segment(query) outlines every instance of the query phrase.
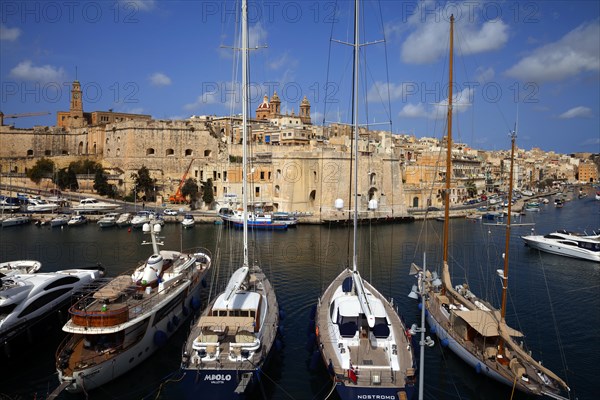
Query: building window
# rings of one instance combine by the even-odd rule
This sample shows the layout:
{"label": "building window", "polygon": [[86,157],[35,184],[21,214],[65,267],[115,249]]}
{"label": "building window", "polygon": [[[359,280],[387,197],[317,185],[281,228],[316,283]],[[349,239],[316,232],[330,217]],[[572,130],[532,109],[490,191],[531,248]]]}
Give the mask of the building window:
{"label": "building window", "polygon": [[117,148],[116,151],[116,156],[119,157],[120,155],[120,148]]}
{"label": "building window", "polygon": [[32,149],[28,149],[30,150],[27,150],[27,156],[29,157],[34,155],[32,154],[34,154]]}
{"label": "building window", "polygon": [[277,185],[275,187],[274,193],[275,197],[279,197],[280,193],[280,187],[281,186]]}
{"label": "building window", "polygon": [[260,173],[260,179],[263,180],[265,179],[265,173],[266,172],[262,171]]}
{"label": "building window", "polygon": [[146,155],[148,156],[153,155],[155,154],[155,150],[152,148],[148,148],[146,151]]}
{"label": "building window", "polygon": [[205,150],[204,152],[204,156],[206,157],[210,157],[212,152],[211,150]]}
{"label": "building window", "polygon": [[193,154],[193,150],[191,149],[186,149],[185,151],[185,155],[186,157],[194,155]]}
{"label": "building window", "polygon": [[45,150],[44,153],[44,155],[49,156],[51,155],[51,150]]}
{"label": "building window", "polygon": [[260,197],[260,187],[256,187],[255,190],[255,197]]}
{"label": "building window", "polygon": [[174,156],[174,149],[170,148],[168,149],[167,149],[165,154],[167,155],[165,156]]}
{"label": "building window", "polygon": [[223,179],[226,183],[227,181],[227,171],[224,171],[223,174]]}

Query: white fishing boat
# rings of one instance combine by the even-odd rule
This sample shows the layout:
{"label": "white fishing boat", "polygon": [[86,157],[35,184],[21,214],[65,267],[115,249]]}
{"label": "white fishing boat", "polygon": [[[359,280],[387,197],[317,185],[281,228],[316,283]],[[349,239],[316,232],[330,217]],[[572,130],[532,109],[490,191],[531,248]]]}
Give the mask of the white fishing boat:
{"label": "white fishing boat", "polygon": [[56,362],[61,388],[71,392],[86,392],[102,385],[124,374],[147,359],[172,336],[179,327],[187,325],[184,321],[195,310],[199,308],[201,283],[211,265],[211,258],[208,251],[199,248],[184,252],[169,250],[159,251],[161,225],[151,223],[143,226],[143,232],[150,235],[152,241],[141,244],[152,244],[152,255],[132,272],[125,273],[113,279],[94,293],[82,299],[69,309],[70,319],[62,329],[70,334],[58,349]]}
{"label": "white fishing boat", "polygon": [[67,225],[70,226],[77,226],[87,224],[88,220],[87,219],[84,215],[74,215],[68,220]]}
{"label": "white fishing boat", "polygon": [[583,235],[563,230],[554,232],[544,235],[536,235],[534,234],[521,237],[527,246],[542,251],[557,255],[587,260],[591,261],[600,262],[600,235]]}
{"label": "white fishing boat", "polygon": [[41,262],[34,260],[16,260],[12,261],[0,263],[0,275],[7,276],[18,274],[33,274],[41,269]]}
{"label": "white fishing boat", "polygon": [[[258,386],[267,361],[273,352],[279,324],[279,307],[273,287],[257,262],[250,263],[248,252],[248,219],[243,217],[243,232],[242,265],[232,274],[224,291],[212,299],[200,317],[193,325],[183,350],[181,368],[183,374],[179,381],[183,397],[187,399],[241,399],[250,398],[252,389]],[[249,85],[248,78],[248,10],[246,0],[242,0],[241,10],[242,36],[242,135],[243,151],[242,174],[244,217],[247,212],[248,130]]]}
{"label": "white fishing boat", "polygon": [[16,340],[31,328],[38,322],[45,318],[52,317],[52,313],[68,306],[74,293],[78,291],[84,291],[96,280],[103,276],[103,268],[94,268],[92,269],[74,269],[62,270],[54,272],[27,274],[17,274],[1,278],[0,293],[0,344],[4,349],[6,354],[11,355],[19,351],[19,345],[11,346],[12,342]]}
{"label": "white fishing boat", "polygon": [[[416,391],[415,364],[411,341],[406,333],[406,329],[393,303],[362,277],[359,271],[359,266],[364,267],[367,263],[367,258],[358,252],[358,235],[359,193],[358,176],[360,160],[359,143],[358,98],[359,88],[359,52],[360,44],[359,13],[360,9],[359,2],[354,2],[354,33],[353,126],[353,154],[350,183],[353,202],[351,207],[353,219],[352,265],[345,268],[329,285],[318,299],[315,317],[315,331],[318,350],[332,380],[337,393],[342,400],[375,399],[410,399]],[[336,209],[343,209],[343,200],[336,199]],[[370,209],[376,209],[376,200],[371,200]]]}
{"label": "white fishing boat", "polygon": [[181,222],[181,224],[183,227],[184,228],[193,228],[195,225],[195,221],[194,216],[190,214],[186,214]]}
{"label": "white fishing boat", "polygon": [[120,207],[118,204],[101,201],[94,198],[85,198],[80,200],[78,204],[72,207],[73,211],[78,212],[92,213],[109,211],[114,210]]}
{"label": "white fishing boat", "polygon": [[[509,254],[514,167],[514,161],[510,162],[509,181],[509,200],[505,240],[504,269],[496,270],[502,281],[502,304],[500,309],[495,308],[492,304],[476,296],[469,288],[468,284],[453,286],[448,262],[449,232],[449,219],[445,221],[443,243],[443,260],[441,268],[441,280],[435,272],[425,271],[413,263],[411,273],[417,275],[418,285],[414,287],[410,297],[416,297],[416,290],[421,297],[426,310],[426,316],[431,332],[436,334],[443,346],[447,347],[477,372],[530,395],[547,396],[557,399],[566,399],[570,391],[568,385],[558,376],[540,362],[534,359],[531,353],[524,346],[522,333],[508,325],[505,318],[506,314],[508,280]],[[450,17],[450,75],[447,118],[446,157],[446,171],[452,171],[452,62],[454,17]],[[449,213],[451,185],[452,177],[446,181],[444,193],[445,215]],[[516,126],[511,135],[511,160],[515,160]]]}
{"label": "white fishing boat", "polygon": [[2,227],[8,227],[22,225],[27,224],[31,222],[31,217],[29,216],[23,215],[21,216],[14,216],[8,217],[2,220]]}
{"label": "white fishing boat", "polygon": [[108,213],[104,215],[97,221],[97,225],[101,228],[105,228],[115,226],[117,225],[117,221],[119,218],[121,214],[119,213]]}

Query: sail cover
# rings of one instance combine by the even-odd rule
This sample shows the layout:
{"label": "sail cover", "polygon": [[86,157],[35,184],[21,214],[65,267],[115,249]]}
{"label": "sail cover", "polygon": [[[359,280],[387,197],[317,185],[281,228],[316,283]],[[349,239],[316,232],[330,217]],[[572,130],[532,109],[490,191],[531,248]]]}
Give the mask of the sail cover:
{"label": "sail cover", "polygon": [[[471,311],[454,311],[454,313],[480,334],[485,337],[499,336],[500,334],[498,330],[498,320],[495,318],[488,312],[481,310],[475,310]],[[510,336],[517,337],[523,336],[522,333],[507,326],[508,325],[503,324]]]}

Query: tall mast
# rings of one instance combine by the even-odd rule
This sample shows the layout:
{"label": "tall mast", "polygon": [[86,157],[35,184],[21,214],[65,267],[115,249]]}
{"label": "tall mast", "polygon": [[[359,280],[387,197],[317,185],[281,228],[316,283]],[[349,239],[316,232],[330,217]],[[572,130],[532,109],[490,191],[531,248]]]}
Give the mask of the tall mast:
{"label": "tall mast", "polygon": [[358,213],[358,145],[359,134],[358,117],[358,100],[359,78],[358,72],[359,64],[359,51],[360,47],[359,42],[359,1],[355,0],[354,42],[353,46],[354,48],[354,70],[353,93],[353,108],[354,144],[354,155],[355,159],[354,166],[354,204],[353,227],[353,271],[357,271],[357,235]]}
{"label": "tall mast", "polygon": [[450,37],[449,74],[449,92],[448,99],[447,122],[447,143],[446,166],[445,183],[444,200],[445,204],[444,213],[444,228],[443,233],[444,237],[443,246],[443,262],[448,263],[448,247],[449,225],[450,190],[451,186],[452,168],[451,158],[452,152],[452,111],[453,89],[453,34],[454,16],[451,14],[450,21]]}
{"label": "tall mast", "polygon": [[[510,161],[511,159],[509,182],[508,205],[508,213],[505,234],[504,271],[503,269],[502,284],[502,294],[501,317],[501,321],[505,322],[506,307],[507,299],[508,276],[509,264],[509,254],[510,242],[511,222],[512,204],[513,182],[514,160],[515,144],[517,126],[515,122],[515,129],[510,133],[511,139],[511,154]],[[503,355],[504,345],[504,341],[500,339],[499,348],[499,353]]]}
{"label": "tall mast", "polygon": [[248,86],[248,54],[249,50],[248,27],[247,0],[242,0],[241,18],[242,20],[242,41],[241,45],[242,55],[242,141],[243,145],[242,184],[243,211],[242,215],[243,219],[243,266],[249,266],[248,247],[248,231],[247,210],[248,206],[247,193],[247,117],[249,99]]}

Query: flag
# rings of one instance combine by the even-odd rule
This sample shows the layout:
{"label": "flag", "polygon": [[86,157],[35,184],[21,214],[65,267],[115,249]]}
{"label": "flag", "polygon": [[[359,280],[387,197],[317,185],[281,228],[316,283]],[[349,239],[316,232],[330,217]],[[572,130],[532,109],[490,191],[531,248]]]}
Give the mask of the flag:
{"label": "flag", "polygon": [[351,361],[350,363],[350,367],[348,371],[348,378],[351,379],[354,384],[358,383],[357,382],[357,378],[356,371],[352,365]]}

